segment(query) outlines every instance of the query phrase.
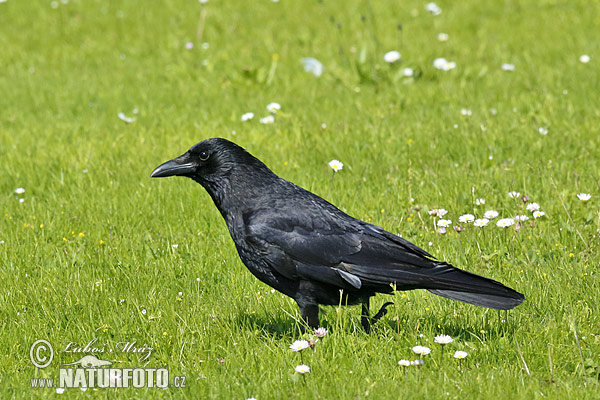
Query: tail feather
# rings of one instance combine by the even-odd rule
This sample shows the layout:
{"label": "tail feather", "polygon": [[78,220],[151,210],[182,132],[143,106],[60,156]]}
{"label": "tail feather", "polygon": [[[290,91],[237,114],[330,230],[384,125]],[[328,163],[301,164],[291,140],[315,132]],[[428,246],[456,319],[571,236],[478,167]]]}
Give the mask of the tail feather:
{"label": "tail feather", "polygon": [[343,264],[344,269],[359,278],[366,286],[379,287],[389,289],[390,284],[395,286],[397,290],[425,289],[437,295],[475,305],[495,309],[511,309],[522,303],[525,298],[522,294],[492,279],[459,269],[444,262],[436,262],[429,268],[417,268],[404,265],[396,265],[391,268],[372,267],[352,264]]}
{"label": "tail feather", "polygon": [[427,289],[432,293],[447,298],[482,307],[501,310],[509,310],[521,304],[526,299],[523,295],[515,291],[511,297],[502,296],[487,294],[462,292],[450,290],[445,290]]}

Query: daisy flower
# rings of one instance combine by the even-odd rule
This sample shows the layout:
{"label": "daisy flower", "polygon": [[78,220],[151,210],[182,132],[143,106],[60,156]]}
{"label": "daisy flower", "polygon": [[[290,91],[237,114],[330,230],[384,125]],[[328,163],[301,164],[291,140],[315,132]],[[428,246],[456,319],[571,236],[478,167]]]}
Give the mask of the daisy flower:
{"label": "daisy flower", "polygon": [[412,349],[413,352],[422,356],[425,355],[429,354],[431,351],[431,349],[425,346],[414,346]]}
{"label": "daisy flower", "polygon": [[319,337],[317,338],[322,338],[326,336],[328,334],[328,330],[326,328],[322,327],[321,327],[315,330],[315,336]]}
{"label": "daisy flower", "polygon": [[464,351],[456,351],[454,354],[454,358],[459,359],[463,359],[467,357],[468,355],[468,353]]}
{"label": "daisy flower", "polygon": [[507,63],[503,63],[501,67],[502,70],[505,71],[514,71],[515,69],[515,65],[513,64]]}
{"label": "daisy flower", "polygon": [[411,364],[412,363],[408,360],[403,359],[399,361],[398,360],[398,365],[403,366],[410,366]]}
{"label": "daisy flower", "polygon": [[532,202],[534,203],[529,203],[526,207],[527,210],[530,211],[536,211],[540,209],[540,207],[538,203]]}
{"label": "daisy flower", "polygon": [[241,121],[248,121],[254,118],[254,113],[250,112],[246,113],[241,116]]}
{"label": "daisy flower", "polygon": [[388,63],[392,64],[400,60],[401,58],[401,54],[397,51],[393,50],[395,51],[390,51],[385,54],[384,57],[384,61]]}
{"label": "daisy flower", "polygon": [[294,341],[289,347],[292,351],[297,351],[295,352],[301,351],[309,347],[309,345],[308,341],[304,340],[296,340],[298,341]]}
{"label": "daisy flower", "polygon": [[470,223],[474,221],[475,219],[474,215],[470,214],[464,214],[459,217],[459,222],[464,223]]}
{"label": "daisy flower", "polygon": [[538,218],[545,216],[545,212],[544,211],[540,211],[538,210],[533,212],[533,217],[537,219]]}
{"label": "daisy flower", "polygon": [[582,201],[582,202],[586,202],[592,198],[591,194],[584,193],[580,193],[578,194],[577,195],[578,199]]}
{"label": "daisy flower", "polygon": [[547,127],[539,127],[538,130],[539,133],[543,135],[547,135],[549,131]]}
{"label": "daisy flower", "polygon": [[453,338],[448,335],[439,335],[434,338],[435,343],[444,344],[448,344],[454,341]]}
{"label": "daisy flower", "polygon": [[512,191],[508,193],[508,196],[511,198],[518,198],[520,196],[520,192],[514,191]]}
{"label": "daisy flower", "polygon": [[448,213],[448,211],[442,208],[438,209],[433,209],[428,211],[429,215],[433,216],[442,217]]}
{"label": "daisy flower", "polygon": [[14,193],[19,194],[23,194],[25,193],[25,189],[21,187],[20,187],[16,189],[15,188]]}
{"label": "daisy flower", "polygon": [[409,365],[416,366],[424,365],[424,360],[420,359],[416,359],[418,360],[411,361]]}
{"label": "daisy flower", "polygon": [[267,104],[266,108],[268,111],[274,114],[281,109],[281,105],[278,103],[274,102]]}
{"label": "daisy flower", "polygon": [[474,201],[474,204],[478,206],[480,205],[484,205],[485,203],[485,199],[481,198],[479,198]]}
{"label": "daisy flower", "polygon": [[436,58],[433,62],[433,66],[437,69],[445,71],[448,71],[453,69],[456,67],[456,63],[454,62],[449,61],[442,57],[440,58]]}
{"label": "daisy flower", "polygon": [[331,160],[328,164],[331,169],[335,172],[337,172],[343,169],[343,163],[338,160],[334,159],[335,160]]}
{"label": "daisy flower", "polygon": [[488,219],[484,218],[482,219],[476,219],[473,223],[474,226],[479,227],[484,227],[488,225],[489,221]]}
{"label": "daisy flower", "polygon": [[442,9],[435,3],[434,2],[430,2],[425,5],[425,10],[429,12],[433,15],[436,16],[441,14],[442,13]]}
{"label": "daisy flower", "polygon": [[188,50],[192,50],[194,47],[194,43],[192,42],[188,42],[185,44],[185,48]]}
{"label": "daisy flower", "polygon": [[464,108],[462,109],[461,109],[460,113],[462,114],[460,115],[466,116],[470,116],[472,115],[472,111],[470,109],[466,109]]}
{"label": "daisy flower", "polygon": [[135,120],[136,119],[132,117],[128,117],[122,112],[121,112],[117,114],[118,118],[127,123],[133,123]]}
{"label": "daisy flower", "polygon": [[511,226],[515,223],[514,219],[510,218],[504,218],[497,221],[496,224],[499,227],[506,228]]}
{"label": "daisy flower", "polygon": [[497,217],[498,217],[499,213],[497,211],[493,210],[489,210],[484,213],[484,217],[487,219],[493,219]]}
{"label": "daisy flower", "polygon": [[518,215],[513,218],[517,221],[521,222],[525,222],[525,221],[529,220],[529,217],[525,215]]}
{"label": "daisy flower", "polygon": [[582,63],[586,64],[590,62],[591,59],[589,55],[584,54],[579,57],[579,61]]}
{"label": "daisy flower", "polygon": [[261,124],[273,124],[275,120],[273,115],[269,115],[265,117],[264,117],[259,120]]}
{"label": "daisy flower", "polygon": [[446,33],[439,33],[437,36],[438,41],[444,42],[449,40],[449,35]]}
{"label": "daisy flower", "polygon": [[298,373],[302,374],[309,373],[311,369],[310,368],[309,366],[303,364],[295,367],[295,371]]}
{"label": "daisy flower", "polygon": [[451,225],[453,221],[445,219],[441,219],[437,221],[437,226],[445,228]]}
{"label": "daisy flower", "polygon": [[305,57],[307,58],[302,58],[301,61],[303,65],[305,71],[313,74],[314,76],[319,77],[321,76],[324,70],[324,68],[321,62],[314,58],[310,57]]}
{"label": "daisy flower", "polygon": [[414,70],[412,68],[408,68],[408,67],[403,69],[403,76],[408,77],[412,77],[414,74]]}

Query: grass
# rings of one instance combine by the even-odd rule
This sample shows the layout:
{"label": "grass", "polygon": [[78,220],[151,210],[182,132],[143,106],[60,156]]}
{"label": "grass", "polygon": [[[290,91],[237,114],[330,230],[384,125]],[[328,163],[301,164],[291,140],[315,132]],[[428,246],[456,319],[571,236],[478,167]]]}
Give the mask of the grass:
{"label": "grass", "polygon": [[[97,354],[118,367],[167,367],[172,376],[186,375],[186,389],[67,390],[62,396],[81,397],[281,399],[390,398],[598,398],[600,369],[598,235],[600,82],[597,3],[592,1],[437,2],[444,12],[436,17],[424,11],[424,2],[316,2],[172,1],[168,2],[73,0],[67,2],[9,0],[0,5],[0,156],[2,161],[0,239],[0,398],[55,398],[55,389],[30,389],[31,377],[56,377],[58,364],[76,361],[80,355],[60,352],[70,341],[83,345],[96,338],[107,350],[127,341],[154,348],[146,363],[135,353]],[[360,329],[358,308],[325,307],[321,321],[331,332],[302,358],[313,370],[304,380],[292,371],[301,359],[287,347],[294,340],[307,337],[298,331],[296,303],[255,280],[239,260],[221,217],[200,185],[184,179],[149,180],[151,169],[206,137],[226,137],[247,148],[281,176],[323,196],[348,213],[402,235],[456,266],[497,279],[526,294],[528,300],[512,312],[500,313],[443,299],[420,291],[394,294],[395,305],[370,336]],[[513,189],[541,204],[547,215],[518,231],[491,226],[437,235],[427,210],[444,206],[455,223],[461,214],[497,209],[504,218],[524,212],[522,202],[506,196]],[[31,343],[42,338],[51,342],[57,354],[50,368],[36,370],[28,359]],[[433,348],[423,367],[398,367],[397,360],[415,358],[410,349],[417,343]],[[301,57],[317,57],[327,69],[319,79],[302,71]],[[273,100],[283,105],[272,126],[257,123]],[[457,62],[457,68],[446,73],[431,67],[436,56]],[[394,48],[402,53],[402,65],[385,65],[382,54]],[[442,332],[453,337],[442,358],[433,337]],[[335,158],[345,165],[332,181],[327,162]],[[470,353],[461,366],[450,356],[457,349]],[[117,118],[119,111],[131,116],[139,108],[135,123],[127,124]],[[418,77],[410,80],[399,75],[404,66],[416,69]],[[579,192],[593,193],[586,205],[574,196]],[[256,119],[242,123],[239,116],[252,110]],[[514,73],[499,69],[504,62],[516,64]],[[472,205],[475,197],[486,198],[486,207]],[[592,56],[589,65],[578,62],[581,53]],[[436,41],[439,32],[449,33],[449,42]],[[391,298],[378,295],[373,309]],[[549,127],[548,136],[538,134],[538,127]],[[470,117],[460,115],[461,108],[473,110]]]}

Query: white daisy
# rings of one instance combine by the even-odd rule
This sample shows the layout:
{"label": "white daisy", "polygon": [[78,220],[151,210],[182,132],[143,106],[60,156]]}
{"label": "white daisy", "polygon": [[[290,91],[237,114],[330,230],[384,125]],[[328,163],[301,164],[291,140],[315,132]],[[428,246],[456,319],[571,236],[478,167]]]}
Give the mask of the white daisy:
{"label": "white daisy", "polygon": [[273,115],[269,115],[267,116],[262,118],[258,121],[262,124],[273,124],[275,120]]}
{"label": "white daisy", "polygon": [[484,213],[484,217],[487,219],[493,219],[497,217],[498,217],[499,213],[497,211],[493,210],[489,210]]}
{"label": "white daisy", "polygon": [[425,346],[414,346],[412,349],[413,352],[422,356],[422,355],[426,355],[430,353],[431,351],[431,349]]}
{"label": "white daisy", "polygon": [[343,169],[343,163],[338,160],[334,160],[331,160],[328,164],[331,169],[335,172],[337,172]]}
{"label": "white daisy", "polygon": [[298,373],[302,374],[309,373],[310,371],[310,367],[306,365],[302,364],[295,367],[295,371]]}
{"label": "white daisy", "polygon": [[473,223],[474,226],[479,227],[484,227],[488,225],[489,221],[488,219],[484,218],[482,219],[476,219]]}
{"label": "white daisy", "polygon": [[408,68],[408,67],[403,69],[403,76],[408,77],[412,77],[414,74],[414,70],[412,68]]}
{"label": "white daisy", "polygon": [[267,104],[266,108],[268,111],[274,114],[278,112],[277,111],[281,110],[281,105],[278,103],[274,102]]}
{"label": "white daisy", "polygon": [[470,214],[464,214],[459,217],[459,222],[464,223],[470,223],[474,221],[475,219],[474,215]]}
{"label": "white daisy", "polygon": [[520,196],[520,192],[514,191],[512,191],[508,193],[508,196],[511,198],[518,198]]}
{"label": "white daisy", "polygon": [[514,71],[515,69],[515,65],[513,64],[507,63],[503,63],[501,67],[502,70],[505,71]]}
{"label": "white daisy", "polygon": [[474,201],[474,204],[478,206],[480,205],[484,205],[486,203],[485,199],[481,198],[479,198]]}
{"label": "white daisy", "polygon": [[401,359],[403,360],[398,361],[398,365],[403,366],[410,366],[411,364],[409,360]]}
{"label": "white daisy", "polygon": [[20,187],[16,189],[15,188],[14,193],[18,194],[22,194],[25,193],[25,189],[21,187]]}
{"label": "white daisy", "polygon": [[510,218],[504,218],[502,219],[501,219],[496,222],[496,226],[506,228],[511,226],[515,223],[514,219]]}
{"label": "white daisy", "polygon": [[521,222],[525,222],[525,221],[529,220],[529,217],[525,215],[518,215],[513,218],[517,221]]}
{"label": "white daisy", "polygon": [[241,117],[241,121],[248,121],[254,118],[254,113],[250,112],[246,113],[244,113]]}
{"label": "white daisy", "polygon": [[448,71],[453,69],[456,67],[456,63],[454,62],[449,61],[444,58],[436,58],[433,62],[433,66],[437,69],[445,71]]}
{"label": "white daisy", "polygon": [[436,16],[441,14],[442,13],[442,9],[435,3],[434,2],[430,2],[425,5],[425,10]]}
{"label": "white daisy", "polygon": [[310,57],[305,57],[307,58],[302,58],[301,61],[303,65],[305,71],[313,74],[314,76],[319,77],[321,76],[324,70],[324,68],[321,62],[314,58]]}
{"label": "white daisy", "polygon": [[540,127],[539,126],[538,131],[541,135],[547,135],[549,131],[547,127]]}
{"label": "white daisy", "polygon": [[589,55],[584,54],[579,57],[579,60],[580,62],[585,64],[590,62],[591,59]]}
{"label": "white daisy", "polygon": [[472,111],[470,109],[466,109],[464,108],[462,109],[461,109],[460,113],[462,114],[460,115],[466,116],[470,116],[472,115]]}
{"label": "white daisy", "polygon": [[384,61],[391,64],[396,62],[400,60],[401,58],[401,54],[397,51],[395,50],[387,52],[384,56]]}
{"label": "white daisy", "polygon": [[441,219],[437,221],[437,226],[445,228],[451,225],[453,221],[445,219]]}
{"label": "white daisy", "polygon": [[429,215],[436,216],[441,218],[442,217],[448,213],[448,211],[442,208],[438,209],[432,209],[428,211]]}
{"label": "white daisy", "polygon": [[468,355],[468,353],[464,351],[456,351],[454,354],[454,358],[461,359],[463,359],[467,357]]}
{"label": "white daisy", "polygon": [[538,218],[542,217],[546,215],[544,211],[541,211],[537,210],[539,211],[534,211],[533,213],[533,217],[537,219]]}
{"label": "white daisy", "polygon": [[454,341],[453,338],[448,335],[439,335],[434,338],[435,343],[444,344],[448,344]]}
{"label": "white daisy", "polygon": [[446,33],[440,33],[437,35],[437,39],[442,42],[448,41],[449,39],[449,35]]}
{"label": "white daisy", "polygon": [[411,361],[409,365],[416,366],[424,365],[424,360],[420,359],[416,359],[418,360]]}
{"label": "white daisy", "polygon": [[526,207],[527,210],[530,211],[536,211],[540,209],[540,207],[538,203],[532,202],[534,203],[529,203]]}
{"label": "white daisy", "polygon": [[124,113],[120,112],[119,114],[118,112],[118,118],[127,123],[133,123],[135,120],[135,118],[131,117],[127,117]]}
{"label": "white daisy", "polygon": [[584,193],[580,193],[578,194],[577,195],[578,199],[582,201],[582,202],[586,202],[592,198],[591,194]]}
{"label": "white daisy", "polygon": [[289,347],[292,351],[301,351],[309,347],[309,345],[308,341],[304,340],[296,340],[298,341],[294,341]]}
{"label": "white daisy", "polygon": [[326,328],[322,327],[315,329],[315,336],[319,337],[317,338],[322,338],[326,336],[328,334],[328,330]]}

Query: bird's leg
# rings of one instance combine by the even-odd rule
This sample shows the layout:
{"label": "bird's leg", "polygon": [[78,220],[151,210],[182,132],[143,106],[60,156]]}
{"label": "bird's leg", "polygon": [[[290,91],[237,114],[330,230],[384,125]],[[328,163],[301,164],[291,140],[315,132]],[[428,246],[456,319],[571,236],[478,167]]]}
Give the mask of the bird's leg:
{"label": "bird's leg", "polygon": [[[307,304],[309,305],[304,305],[300,307],[302,319],[309,327],[315,329],[319,327],[319,316],[318,318],[319,310],[318,305],[312,304]],[[304,331],[304,326],[303,329]]]}
{"label": "bird's leg", "polygon": [[361,324],[367,334],[370,333],[371,323],[371,319],[369,315],[369,299],[367,299],[366,302],[362,302],[361,319]]}
{"label": "bird's leg", "polygon": [[374,317],[369,317],[369,299],[362,303],[361,324],[367,333],[370,333],[370,327],[382,318],[382,317],[386,315],[388,311],[387,307],[394,304],[393,302],[388,302],[384,303]]}

